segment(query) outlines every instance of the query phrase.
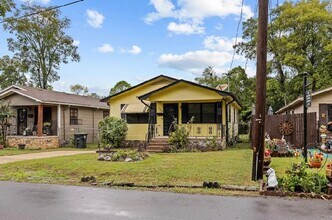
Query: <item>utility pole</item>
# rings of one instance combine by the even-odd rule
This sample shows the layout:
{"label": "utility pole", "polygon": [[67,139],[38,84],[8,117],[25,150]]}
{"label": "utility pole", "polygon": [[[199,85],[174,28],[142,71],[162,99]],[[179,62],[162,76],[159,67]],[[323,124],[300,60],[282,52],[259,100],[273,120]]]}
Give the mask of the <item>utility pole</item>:
{"label": "utility pole", "polygon": [[308,95],[307,90],[307,73],[304,73],[303,78],[303,119],[304,133],[303,133],[304,155],[305,163],[307,163],[307,108],[310,106],[311,102],[310,91]]}
{"label": "utility pole", "polygon": [[268,0],[259,0],[258,28],[257,49],[257,58],[256,81],[256,90],[255,113],[255,120],[253,126],[253,148],[254,152],[253,163],[253,167],[256,171],[255,176],[252,178],[255,180],[263,179],[263,163],[264,157],[265,125],[265,117],[266,111],[265,107],[266,99],[266,86],[267,64],[267,40],[268,18]]}

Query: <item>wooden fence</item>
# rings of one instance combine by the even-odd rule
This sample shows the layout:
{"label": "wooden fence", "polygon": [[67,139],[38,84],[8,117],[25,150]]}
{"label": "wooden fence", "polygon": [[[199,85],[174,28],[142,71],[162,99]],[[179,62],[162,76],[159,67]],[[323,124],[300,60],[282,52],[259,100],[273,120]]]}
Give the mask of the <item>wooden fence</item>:
{"label": "wooden fence", "polygon": [[[303,147],[303,141],[304,137],[303,136],[304,132],[303,114],[286,114],[284,115],[266,115],[265,130],[269,135],[271,139],[276,138],[280,139],[283,136],[280,132],[280,127],[281,123],[286,122],[290,122],[293,128],[293,132],[289,135],[284,135],[285,140],[294,146],[293,147],[299,148]],[[318,125],[316,113],[307,113],[307,144],[318,142]]]}

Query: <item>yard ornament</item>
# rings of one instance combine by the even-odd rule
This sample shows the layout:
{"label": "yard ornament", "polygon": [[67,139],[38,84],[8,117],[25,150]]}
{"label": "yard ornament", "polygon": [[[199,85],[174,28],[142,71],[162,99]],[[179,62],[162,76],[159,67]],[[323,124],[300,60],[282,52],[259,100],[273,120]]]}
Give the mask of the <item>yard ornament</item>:
{"label": "yard ornament", "polygon": [[267,174],[266,174],[268,182],[267,187],[268,188],[274,188],[278,186],[278,183],[276,175],[274,169],[270,168],[267,170]]}

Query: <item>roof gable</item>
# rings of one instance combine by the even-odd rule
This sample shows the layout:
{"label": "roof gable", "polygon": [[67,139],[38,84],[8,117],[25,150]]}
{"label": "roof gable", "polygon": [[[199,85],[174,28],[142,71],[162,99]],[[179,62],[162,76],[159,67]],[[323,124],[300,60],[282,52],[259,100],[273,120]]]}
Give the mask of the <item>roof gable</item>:
{"label": "roof gable", "polygon": [[[195,87],[201,90],[201,91],[204,90],[212,93],[209,94],[213,94],[212,97],[214,94],[217,95],[211,98],[213,99],[221,96],[226,97],[232,97],[233,100],[237,102],[240,107],[241,107],[241,105],[237,98],[234,94],[216,89],[206,86],[202,85],[189,81],[188,81],[181,79],[182,80],[178,80],[166,86],[155,90],[143,95],[138,97],[138,99],[143,100],[149,99],[149,97],[169,91],[174,88],[181,85],[181,84],[185,84],[189,86]],[[196,93],[196,97],[195,96],[195,94],[192,93],[189,95],[196,98],[199,98],[200,97],[197,97],[198,94]],[[199,93],[199,90],[197,90],[195,91]]]}
{"label": "roof gable", "polygon": [[145,85],[156,83],[161,80],[167,80],[171,83],[175,81],[177,81],[177,79],[167,76],[163,75],[159,75],[149,80],[143,82],[120,92],[102,99],[101,101],[104,102],[109,102],[109,100],[113,98],[121,95],[135,90],[143,86],[147,86]]}
{"label": "roof gable", "polygon": [[55,91],[48,90],[36,88],[24,86],[11,86],[0,92],[0,98],[4,98],[9,96],[13,94],[17,94],[36,101],[36,102],[48,104],[55,104],[70,105],[84,107],[90,107],[97,108],[108,109],[107,103],[102,103],[99,99],[87,96],[84,96]]}

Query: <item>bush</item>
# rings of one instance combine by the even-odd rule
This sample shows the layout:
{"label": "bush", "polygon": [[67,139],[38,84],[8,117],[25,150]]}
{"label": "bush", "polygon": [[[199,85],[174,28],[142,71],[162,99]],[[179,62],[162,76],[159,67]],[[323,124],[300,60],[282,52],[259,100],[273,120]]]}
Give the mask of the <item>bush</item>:
{"label": "bush", "polygon": [[185,151],[187,150],[188,143],[189,141],[188,136],[189,138],[189,133],[186,129],[185,127],[176,126],[175,129],[175,131],[170,133],[169,138],[170,151],[172,152]]}
{"label": "bush", "polygon": [[107,117],[102,120],[98,123],[100,134],[100,140],[101,142],[104,146],[109,145],[116,148],[121,146],[121,145],[126,138],[127,133],[128,129],[126,122],[122,119],[117,118],[113,117]]}
{"label": "bush", "polygon": [[284,190],[294,192],[320,193],[324,192],[326,187],[327,181],[326,177],[324,175],[314,172],[312,172],[306,168],[306,164],[302,162],[303,163],[297,164],[292,164],[291,168],[286,170],[286,176],[280,179],[279,184],[283,189]]}

